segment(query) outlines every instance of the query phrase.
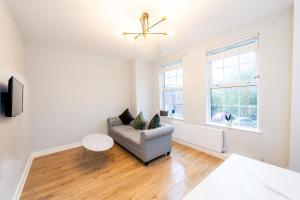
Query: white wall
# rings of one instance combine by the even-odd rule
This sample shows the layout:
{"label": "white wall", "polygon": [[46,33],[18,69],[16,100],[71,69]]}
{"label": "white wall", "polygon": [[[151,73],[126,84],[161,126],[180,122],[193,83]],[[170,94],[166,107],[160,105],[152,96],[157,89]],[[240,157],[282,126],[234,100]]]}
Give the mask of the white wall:
{"label": "white wall", "polygon": [[130,111],[132,115],[136,115],[137,113],[137,94],[136,77],[136,62],[134,59],[129,62],[130,68],[130,87],[131,91],[130,96]]}
{"label": "white wall", "polygon": [[130,75],[129,64],[123,61],[119,61],[104,57],[65,50],[61,50],[48,47],[26,46],[26,63],[28,71],[28,82],[31,87],[31,122],[30,129],[32,136],[32,150],[34,151],[71,143],[79,141],[86,135],[95,132],[100,132],[107,133],[107,128],[106,121],[109,116],[118,116],[126,108],[130,107]]}
{"label": "white wall", "polygon": [[294,30],[293,53],[293,64],[292,91],[291,124],[290,147],[290,161],[289,165],[290,169],[300,172],[300,125],[299,121],[300,117],[300,1],[294,1]]}
{"label": "white wall", "polygon": [[152,86],[153,80],[153,67],[150,63],[139,60],[134,60],[130,62],[131,70],[131,85],[132,89],[131,100],[131,108],[134,115],[135,115],[142,111],[145,118],[145,119],[149,121],[153,116],[155,112],[153,104],[153,84]]}
{"label": "white wall", "polygon": [[[193,124],[205,124],[206,120],[206,50],[244,37],[247,35],[259,32],[260,36],[259,53],[259,63],[260,75],[259,98],[260,129],[262,133],[257,133],[233,129],[225,129],[225,144],[229,153],[237,153],[251,157],[259,160],[263,158],[267,162],[286,167],[288,165],[290,102],[291,73],[292,43],[292,14],[291,10],[287,10],[272,16],[268,17],[235,30],[197,45],[189,47],[183,50],[158,61],[156,64],[176,59],[182,58],[183,62],[183,85],[184,91],[183,96],[184,112],[184,121]],[[156,80],[156,99],[159,100],[158,93],[158,80]],[[157,100],[156,108],[160,108]]]}
{"label": "white wall", "polygon": [[29,135],[27,131],[28,109],[28,85],[26,84],[25,73],[23,58],[23,46],[21,38],[15,24],[2,0],[0,2],[0,76],[0,92],[7,92],[8,80],[11,76],[14,76],[23,83],[25,87],[24,100],[24,112],[20,115],[14,118],[6,118],[4,115],[2,102],[0,102],[0,177],[0,199],[11,199],[29,155]]}

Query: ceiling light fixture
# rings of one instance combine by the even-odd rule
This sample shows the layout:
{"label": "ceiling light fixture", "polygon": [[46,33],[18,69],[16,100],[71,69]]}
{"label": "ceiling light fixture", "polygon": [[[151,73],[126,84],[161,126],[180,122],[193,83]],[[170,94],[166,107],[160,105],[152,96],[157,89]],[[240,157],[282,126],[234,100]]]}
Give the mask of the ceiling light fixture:
{"label": "ceiling light fixture", "polygon": [[142,32],[124,32],[121,34],[126,35],[137,35],[133,38],[136,39],[142,35],[145,39],[146,35],[152,34],[150,35],[163,35],[165,36],[169,34],[165,32],[150,32],[150,28],[151,29],[167,19],[168,18],[164,17],[160,20],[153,24],[154,25],[149,26],[149,14],[146,12],[144,12],[140,18],[141,28],[142,26]]}

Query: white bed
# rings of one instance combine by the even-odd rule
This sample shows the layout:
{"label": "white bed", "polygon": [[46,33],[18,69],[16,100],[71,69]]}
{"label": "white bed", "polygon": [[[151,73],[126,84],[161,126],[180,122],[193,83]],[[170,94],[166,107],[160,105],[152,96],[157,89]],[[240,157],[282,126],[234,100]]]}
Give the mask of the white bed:
{"label": "white bed", "polygon": [[237,155],[232,155],[203,181],[184,197],[184,200],[259,200],[300,200],[300,174],[292,171],[261,162]]}

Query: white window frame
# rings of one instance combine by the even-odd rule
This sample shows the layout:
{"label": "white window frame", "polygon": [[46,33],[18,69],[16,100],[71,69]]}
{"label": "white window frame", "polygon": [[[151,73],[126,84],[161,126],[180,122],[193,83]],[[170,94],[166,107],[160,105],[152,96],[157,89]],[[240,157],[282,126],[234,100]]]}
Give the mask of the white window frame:
{"label": "white window frame", "polygon": [[[160,99],[160,109],[164,110],[165,109],[164,94],[166,92],[179,91],[183,92],[183,72],[182,59],[176,59],[175,61],[171,61],[163,64],[160,64],[160,85],[159,83],[160,91],[160,95],[159,93]],[[182,87],[166,88],[165,85],[165,72],[176,70],[181,68],[182,72]],[[183,120],[183,109],[182,111],[182,116],[180,117],[170,115],[170,113],[168,113],[168,117],[178,119]],[[173,67],[173,65],[177,65],[178,63],[178,66]],[[183,106],[183,101],[182,104]]]}
{"label": "white window frame", "polygon": [[[255,53],[256,51],[256,73],[255,80],[253,81],[248,81],[232,83],[225,83],[220,85],[218,84],[213,85],[211,82],[211,61],[208,61],[208,55],[206,55],[206,70],[207,83],[206,92],[207,96],[206,100],[207,104],[206,113],[206,124],[212,125],[216,126],[227,127],[224,123],[212,122],[211,119],[211,89],[228,88],[239,87],[256,86],[257,94],[257,124],[256,128],[234,125],[230,127],[230,128],[243,130],[260,133],[260,127],[261,127],[260,123],[261,115],[259,107],[260,103],[260,97],[259,84],[260,80],[259,69],[259,34],[256,35],[242,40],[241,40],[230,43],[227,45],[223,45],[223,48],[226,49],[226,47],[240,42],[240,41],[244,41],[248,39],[255,38],[256,38],[257,47]],[[211,50],[206,51],[210,53]],[[220,48],[215,48],[218,49],[222,49],[222,47]],[[240,66],[240,62],[239,60],[239,64]],[[237,54],[238,55],[241,53]]]}

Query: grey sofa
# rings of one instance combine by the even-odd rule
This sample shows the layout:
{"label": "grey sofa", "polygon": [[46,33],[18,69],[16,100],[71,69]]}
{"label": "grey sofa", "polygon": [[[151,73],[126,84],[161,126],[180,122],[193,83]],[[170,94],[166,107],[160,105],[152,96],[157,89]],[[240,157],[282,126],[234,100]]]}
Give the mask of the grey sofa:
{"label": "grey sofa", "polygon": [[164,124],[161,124],[161,127],[155,129],[145,130],[135,130],[132,126],[128,125],[123,125],[119,117],[114,117],[107,120],[108,124],[108,128],[109,134],[114,140],[116,142],[128,150],[133,154],[142,160],[146,166],[147,166],[150,161],[160,156],[165,154],[170,155],[171,150],[172,146],[171,143],[172,138],[172,134],[174,130],[173,126]]}

